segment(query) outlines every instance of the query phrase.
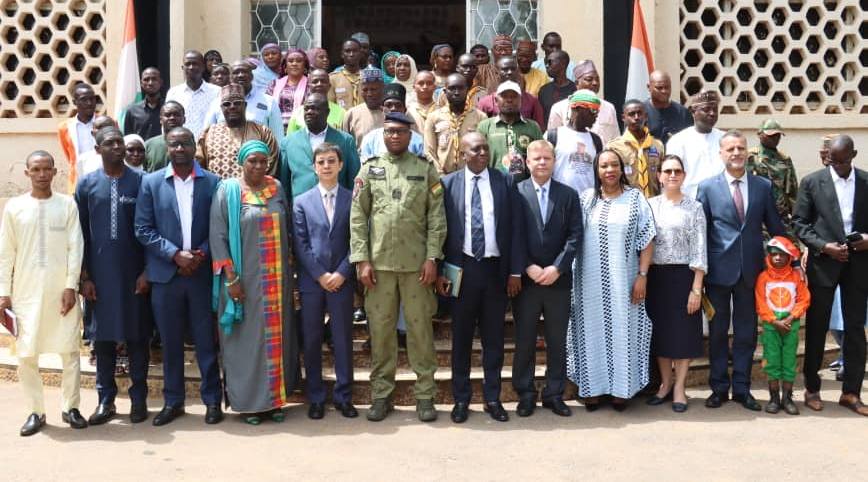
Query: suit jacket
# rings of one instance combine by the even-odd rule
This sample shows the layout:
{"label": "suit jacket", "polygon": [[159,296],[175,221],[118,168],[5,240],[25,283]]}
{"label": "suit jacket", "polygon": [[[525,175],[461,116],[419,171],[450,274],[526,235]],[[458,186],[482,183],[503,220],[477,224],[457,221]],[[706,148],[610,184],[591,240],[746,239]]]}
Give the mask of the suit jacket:
{"label": "suit jacket", "polygon": [[732,195],[724,172],[703,181],[699,185],[696,199],[702,203],[707,223],[708,272],[706,279],[709,283],[724,286],[734,286],[742,275],[749,286],[753,287],[758,275],[764,268],[764,250],[763,225],[772,236],[786,235],[786,230],[779,217],[772,194],[771,183],[766,179],[746,173],[748,196],[744,224],[739,221]]}
{"label": "suit jacket", "polygon": [[316,280],[326,272],[338,272],[351,282],[354,272],[349,260],[350,238],[349,222],[352,192],[339,185],[335,201],[335,211],[333,219],[333,226],[329,224],[319,189],[315,187],[296,198],[293,205],[293,221],[294,249],[301,268],[298,272],[300,291],[314,291],[322,289]]}
{"label": "suit jacket", "polygon": [[[833,177],[829,169],[825,168],[803,178],[799,190],[793,216],[793,225],[798,236],[809,249],[807,272],[809,284],[826,287],[833,287],[837,285],[843,264],[822,253],[822,248],[826,243],[835,242],[844,243],[846,235],[835,189]],[[855,168],[855,187],[852,231],[862,233],[868,233],[868,172]],[[856,278],[862,289],[868,289],[868,252],[854,252],[850,251],[849,265],[859,274]]]}
{"label": "suit jacket", "polygon": [[[284,186],[291,186],[291,196],[293,200],[300,195],[316,186],[318,182],[313,166],[313,150],[309,142],[309,130],[305,127],[284,138],[280,145],[280,168],[278,172],[278,178]],[[344,164],[338,179],[339,184],[346,189],[352,189],[355,177],[360,167],[359,157],[355,141],[351,135],[328,126],[326,132],[325,141],[337,145],[341,152]]]}
{"label": "suit jacket", "polygon": [[[152,282],[167,283],[176,275],[177,267],[173,260],[174,254],[183,248],[183,242],[179,212],[173,178],[174,172],[171,165],[147,175],[143,178],[136,205],[135,222],[135,230],[137,239],[145,249],[147,279]],[[220,179],[215,175],[203,169],[194,160],[194,169],[193,214],[191,236],[191,249],[201,249],[206,255],[206,259],[194,275],[207,277],[211,276],[209,240],[210,209],[212,198]],[[204,289],[210,289],[210,285],[204,284]]]}
{"label": "suit jacket", "polygon": [[[520,256],[514,256],[515,248],[521,246],[520,231],[522,224],[515,219],[520,215],[518,194],[512,182],[512,177],[497,169],[487,168],[493,198],[495,225],[495,236],[501,260],[501,274],[505,278],[511,275],[521,275],[525,269]],[[441,182],[444,188],[444,206],[447,224],[447,233],[444,249],[444,260],[457,266],[464,266],[465,223],[467,214],[465,208],[465,191],[466,170],[462,168],[444,177]]]}
{"label": "suit jacket", "polygon": [[519,256],[523,264],[522,273],[526,283],[534,282],[525,274],[526,267],[535,264],[544,268],[554,264],[558,269],[561,275],[553,286],[562,287],[570,287],[572,264],[582,246],[583,230],[582,213],[579,198],[575,190],[552,179],[548,200],[546,222],[543,221],[532,179],[526,179],[518,184],[519,200],[521,215],[517,218],[523,241],[520,246],[524,252],[514,254]]}

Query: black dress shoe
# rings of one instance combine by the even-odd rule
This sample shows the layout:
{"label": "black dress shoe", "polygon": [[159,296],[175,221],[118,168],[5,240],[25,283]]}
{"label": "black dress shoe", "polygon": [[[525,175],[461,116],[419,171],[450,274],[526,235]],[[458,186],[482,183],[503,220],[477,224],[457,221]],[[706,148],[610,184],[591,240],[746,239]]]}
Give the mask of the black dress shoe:
{"label": "black dress shoe", "polygon": [[210,405],[206,407],[205,422],[207,424],[216,424],[220,423],[223,419],[223,413],[219,405]]}
{"label": "black dress shoe", "polygon": [[162,426],[172,422],[175,419],[185,413],[184,406],[164,406],[160,412],[156,415],[152,422],[154,426]]}
{"label": "black dress shoe", "polygon": [[324,403],[311,403],[309,407],[308,413],[308,417],[311,419],[318,420],[324,417],[325,408]]}
{"label": "black dress shoe", "polygon": [[99,404],[98,406],[88,419],[88,423],[91,425],[100,425],[105,423],[112,419],[116,414],[116,408],[114,403],[110,403],[106,404]]}
{"label": "black dress shoe", "polygon": [[351,402],[345,402],[343,403],[335,403],[334,406],[336,410],[340,412],[343,417],[348,418],[356,418],[358,415],[358,411]]}
{"label": "black dress shoe", "polygon": [[550,409],[554,413],[560,416],[568,417],[572,415],[571,409],[567,406],[561,398],[555,398],[543,402],[543,407]]}
{"label": "black dress shoe", "polygon": [[655,406],[660,405],[672,399],[672,390],[668,394],[663,397],[660,397],[655,394],[646,401],[646,405]]}
{"label": "black dress shoe", "polygon": [[721,408],[722,404],[729,400],[727,394],[720,394],[713,392],[706,400],[704,405],[708,408]]}
{"label": "black dress shoe", "polygon": [[129,417],[131,423],[140,423],[146,420],[149,416],[147,406],[146,404],[135,404],[131,406]]}
{"label": "black dress shoe", "polygon": [[734,396],[732,400],[739,403],[746,409],[753,411],[761,411],[762,407],[750,393],[740,396]]}
{"label": "black dress shoe", "polygon": [[87,428],[88,424],[87,420],[83,417],[78,409],[73,408],[66,412],[62,412],[62,422],[69,424],[71,428],[78,429],[82,429]]}
{"label": "black dress shoe", "polygon": [[45,424],[45,414],[37,415],[36,413],[32,413],[27,419],[25,423],[20,430],[20,436],[30,436],[38,433]]}
{"label": "black dress shoe", "polygon": [[356,309],[353,314],[353,319],[355,322],[359,322],[367,320],[366,319],[366,313],[364,309],[364,308],[359,307],[361,308]]}
{"label": "black dress shoe", "polygon": [[535,410],[536,404],[535,400],[530,399],[520,400],[517,407],[516,412],[519,417],[527,417],[532,416]]}
{"label": "black dress shoe", "polygon": [[454,405],[450,416],[452,421],[459,424],[464,422],[468,419],[469,415],[469,407],[468,403],[464,402],[459,402]]}
{"label": "black dress shoe", "polygon": [[509,417],[507,412],[499,400],[493,402],[486,402],[484,405],[484,411],[490,415],[493,420],[501,422],[505,422],[509,420]]}
{"label": "black dress shoe", "polygon": [[687,403],[677,402],[673,402],[672,404],[672,408],[673,412],[678,413],[682,413],[686,412],[688,408],[688,404]]}

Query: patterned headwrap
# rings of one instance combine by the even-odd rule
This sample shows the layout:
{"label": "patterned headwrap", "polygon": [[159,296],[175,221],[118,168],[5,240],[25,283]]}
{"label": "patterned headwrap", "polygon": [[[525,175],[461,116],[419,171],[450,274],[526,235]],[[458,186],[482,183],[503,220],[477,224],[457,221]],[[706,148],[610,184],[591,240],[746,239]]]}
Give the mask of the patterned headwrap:
{"label": "patterned headwrap", "polygon": [[223,101],[235,98],[243,100],[245,99],[245,95],[244,88],[242,85],[235,83],[231,83],[221,88],[221,101]]}
{"label": "patterned headwrap", "polygon": [[717,92],[708,90],[704,90],[696,94],[689,99],[688,107],[695,107],[712,104],[719,104],[720,100],[720,96]]}
{"label": "patterned headwrap", "polygon": [[383,71],[378,68],[369,66],[361,71],[361,83],[378,82],[384,82]]}
{"label": "patterned headwrap", "polygon": [[569,98],[570,108],[575,108],[577,107],[584,108],[596,111],[600,109],[601,101],[592,91],[585,89],[581,89],[574,92]]}
{"label": "patterned headwrap", "polygon": [[512,38],[510,35],[504,34],[499,34],[495,36],[493,40],[492,45],[498,43],[499,41],[504,42],[508,42],[512,45]]}
{"label": "patterned headwrap", "polygon": [[592,72],[596,73],[597,71],[595,64],[592,60],[587,59],[578,62],[575,66],[573,70],[574,78],[578,79],[583,76],[587,74]]}
{"label": "patterned headwrap", "polygon": [[[327,54],[326,48],[315,47],[307,50],[306,54],[308,59],[308,64],[311,70],[316,63],[316,59],[319,53],[323,52]],[[329,66],[324,67],[327,69]]]}
{"label": "patterned headwrap", "polygon": [[311,66],[308,55],[303,49],[293,47],[288,49],[282,59],[280,68],[281,72],[280,71],[281,76],[286,75],[286,67],[290,54],[299,54],[303,57],[304,61],[304,67],[303,74],[305,74],[309,71]]}
{"label": "patterned headwrap", "polygon": [[267,144],[260,140],[249,140],[244,142],[239,149],[237,156],[237,161],[239,165],[243,165],[249,155],[256,153],[261,153],[267,156],[271,154]]}
{"label": "patterned headwrap", "polygon": [[393,57],[397,60],[401,55],[398,51],[387,51],[382,57],[380,62],[380,66],[383,72],[384,78],[384,82],[388,84],[394,82],[395,76],[389,75],[386,68],[386,60]]}

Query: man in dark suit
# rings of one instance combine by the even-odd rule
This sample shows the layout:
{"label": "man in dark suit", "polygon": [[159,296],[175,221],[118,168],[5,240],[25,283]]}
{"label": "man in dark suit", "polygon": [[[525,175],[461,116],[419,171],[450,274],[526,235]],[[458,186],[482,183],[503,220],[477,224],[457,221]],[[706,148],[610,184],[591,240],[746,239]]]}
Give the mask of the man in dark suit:
{"label": "man in dark suit", "polygon": [[205,422],[209,424],[219,423],[223,417],[220,405],[222,396],[215,339],[215,328],[211,310],[211,291],[212,279],[209,245],[209,215],[212,198],[220,179],[202,168],[193,160],[196,147],[191,130],[179,126],[166,134],[170,165],[146,176],[142,182],[136,205],[135,225],[136,237],[145,248],[147,280],[153,285],[151,299],[154,317],[162,339],[164,380],[164,408],[152,421],[155,426],[165,425],[184,413],[185,388],[184,377],[184,336],[186,327],[192,335],[201,376],[200,395],[207,408]]}
{"label": "man in dark suit", "polygon": [[852,138],[843,134],[832,141],[829,151],[829,167],[813,173],[803,179],[799,190],[793,218],[794,227],[800,239],[808,248],[807,272],[812,302],[807,312],[804,371],[806,392],[805,405],[816,411],[822,410],[823,406],[819,393],[821,383],[818,373],[823,361],[824,350],[835,289],[840,286],[844,326],[843,354],[844,358],[844,379],[839,403],[860,415],[868,416],[868,408],[860,400],[866,361],[866,340],[864,327],[868,297],[868,227],[868,172],[852,167],[852,161],[856,155]]}
{"label": "man in dark suit", "polygon": [[[500,401],[501,379],[504,357],[504,320],[508,297],[514,297],[521,290],[521,275],[523,268],[520,256],[513,255],[521,224],[515,221],[518,203],[517,195],[511,177],[496,169],[489,168],[489,147],[485,138],[476,131],[462,136],[460,148],[465,168],[449,174],[442,181],[444,189],[444,205],[447,223],[447,235],[444,250],[444,261],[463,269],[458,295],[452,306],[452,390],[455,403],[451,416],[454,423],[462,423],[467,420],[472,391],[470,380],[470,367],[474,331],[478,324],[482,343],[484,409],[495,420],[505,422],[509,416]],[[438,279],[437,288],[441,295],[448,296],[453,288],[442,274]]]}
{"label": "man in dark suit", "polygon": [[537,326],[541,313],[544,317],[547,365],[545,375],[546,383],[542,394],[543,406],[562,416],[572,415],[562,397],[566,382],[566,335],[569,318],[572,264],[581,246],[583,231],[582,214],[578,195],[573,189],[552,179],[554,164],[554,147],[546,140],[537,140],[530,143],[527,149],[526,164],[531,177],[518,184],[520,214],[516,219],[523,238],[512,254],[523,262],[522,291],[513,304],[516,335],[513,368],[513,386],[519,397],[517,415],[524,417],[532,415],[536,406],[537,392],[534,384]]}
{"label": "man in dark suit", "polygon": [[[709,381],[712,393],[706,400],[706,407],[717,408],[729,399],[730,385],[732,388],[732,398],[750,410],[758,411],[762,408],[750,393],[751,372],[757,337],[757,320],[755,307],[754,288],[757,277],[764,267],[763,225],[772,236],[785,235],[785,230],[775,206],[770,181],[746,173],[747,140],[739,131],[729,131],[721,138],[719,154],[726,171],[699,183],[697,198],[703,205],[707,222],[707,244],[709,268],[706,278],[706,292],[716,311],[709,328],[710,358],[711,367]],[[731,316],[733,330],[732,353],[732,377],[728,374],[729,345],[728,334]]]}
{"label": "man in dark suit", "polygon": [[325,387],[322,381],[322,346],[324,334],[324,313],[329,312],[337,382],[333,394],[334,407],[345,417],[352,418],[358,414],[352,403],[353,362],[352,355],[352,320],[354,284],[353,269],[349,261],[349,221],[352,193],[337,183],[343,164],[341,150],[337,145],[325,142],[313,150],[313,164],[319,181],[317,185],[295,199],[293,210],[294,249],[300,264],[298,279],[302,307],[301,312],[307,397],[310,404],[308,416],[314,420],[324,417]]}

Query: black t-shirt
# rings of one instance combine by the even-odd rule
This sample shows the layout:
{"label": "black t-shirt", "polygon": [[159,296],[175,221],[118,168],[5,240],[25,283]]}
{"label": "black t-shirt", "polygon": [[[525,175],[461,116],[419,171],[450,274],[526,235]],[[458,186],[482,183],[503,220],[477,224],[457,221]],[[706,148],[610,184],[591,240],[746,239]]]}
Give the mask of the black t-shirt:
{"label": "black t-shirt", "polygon": [[144,99],[129,106],[124,118],[123,131],[125,135],[132,134],[137,134],[146,140],[162,134],[162,128],[160,122],[160,112],[163,102],[162,98],[156,107],[152,108],[147,105],[147,101]]}
{"label": "black t-shirt", "polygon": [[571,82],[562,87],[558,87],[555,82],[549,82],[542,87],[538,94],[538,99],[543,109],[545,125],[539,127],[544,130],[548,124],[549,115],[552,107],[558,101],[568,98],[576,89],[575,83]]}
{"label": "black t-shirt", "polygon": [[645,102],[648,118],[647,125],[653,137],[661,141],[666,144],[671,136],[688,127],[693,126],[693,119],[687,108],[677,102],[672,101],[668,107],[664,109],[655,109],[649,100]]}

